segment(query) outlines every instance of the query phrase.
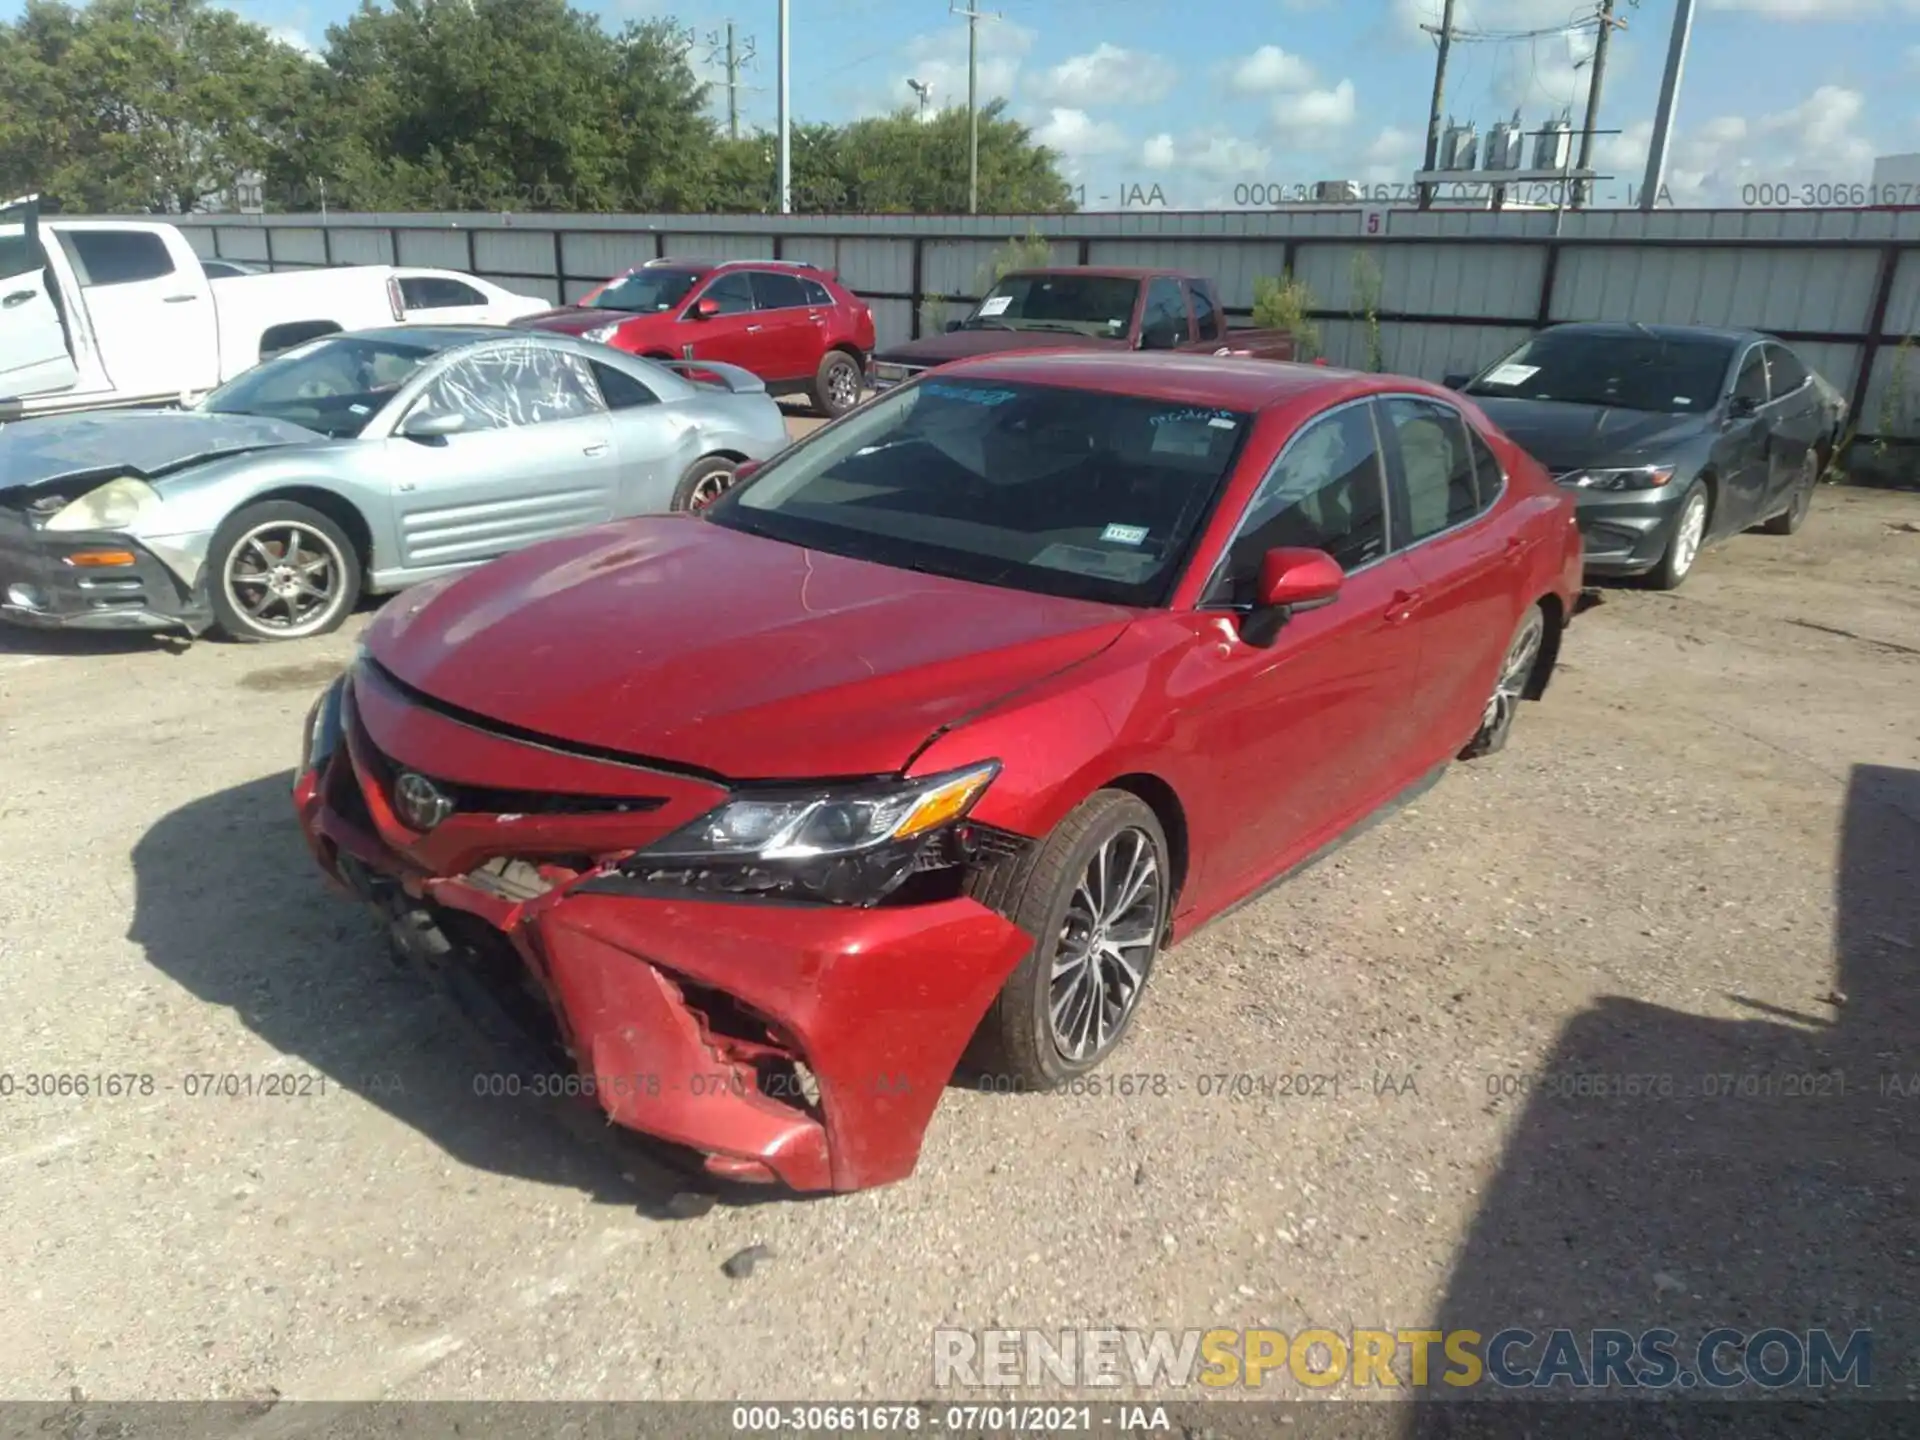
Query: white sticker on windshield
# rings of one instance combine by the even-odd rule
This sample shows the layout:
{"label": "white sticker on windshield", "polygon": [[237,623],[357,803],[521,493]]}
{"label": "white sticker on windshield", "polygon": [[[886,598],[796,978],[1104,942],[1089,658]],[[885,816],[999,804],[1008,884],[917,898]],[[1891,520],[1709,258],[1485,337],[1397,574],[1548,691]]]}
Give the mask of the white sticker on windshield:
{"label": "white sticker on windshield", "polygon": [[1149,527],[1109,524],[1101,534],[1102,541],[1129,545],[1138,545],[1144,542],[1149,534]]}
{"label": "white sticker on windshield", "polygon": [[1504,386],[1518,386],[1538,372],[1540,367],[1509,363],[1497,367],[1485,376],[1482,383]]}
{"label": "white sticker on windshield", "polygon": [[1230,418],[1217,416],[1207,421],[1210,427],[1229,430],[1236,428],[1237,422]]}
{"label": "white sticker on windshield", "polygon": [[995,296],[987,299],[980,306],[978,314],[982,316],[998,316],[1007,310],[1011,303],[1012,296]]}

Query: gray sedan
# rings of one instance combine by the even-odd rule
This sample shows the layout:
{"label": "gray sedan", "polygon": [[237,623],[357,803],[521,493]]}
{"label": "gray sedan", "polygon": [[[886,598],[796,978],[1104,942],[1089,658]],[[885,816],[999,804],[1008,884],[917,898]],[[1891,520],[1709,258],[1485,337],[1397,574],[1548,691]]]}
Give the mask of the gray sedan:
{"label": "gray sedan", "polygon": [[103,411],[0,424],[0,619],[33,626],[202,632],[215,627],[236,640],[296,639],[336,628],[363,593],[384,592],[477,565],[549,537],[634,514],[703,508],[732,484],[740,464],[764,460],[788,443],[782,412],[755,375],[717,362],[656,363],[573,338],[492,327],[400,327],[326,336],[252,369],[186,411]]}

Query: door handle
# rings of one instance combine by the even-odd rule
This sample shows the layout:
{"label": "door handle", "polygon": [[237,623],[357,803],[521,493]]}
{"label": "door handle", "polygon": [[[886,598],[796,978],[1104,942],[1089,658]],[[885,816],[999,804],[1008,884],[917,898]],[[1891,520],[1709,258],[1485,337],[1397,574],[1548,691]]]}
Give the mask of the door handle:
{"label": "door handle", "polygon": [[194,294],[189,293],[165,297],[164,303],[172,304],[192,302],[199,297]]}
{"label": "door handle", "polygon": [[606,453],[610,447],[607,442],[598,442],[584,447],[582,453],[587,456],[598,456]]}
{"label": "door handle", "polygon": [[36,297],[39,292],[31,288],[10,293],[0,300],[0,308],[12,308],[24,303]]}
{"label": "door handle", "polygon": [[1423,592],[1416,590],[1398,590],[1393,595],[1390,607],[1384,618],[1387,624],[1397,624],[1405,622],[1412,617],[1422,598]]}
{"label": "door handle", "polygon": [[746,327],[746,334],[759,333],[764,327],[758,324],[751,324]]}

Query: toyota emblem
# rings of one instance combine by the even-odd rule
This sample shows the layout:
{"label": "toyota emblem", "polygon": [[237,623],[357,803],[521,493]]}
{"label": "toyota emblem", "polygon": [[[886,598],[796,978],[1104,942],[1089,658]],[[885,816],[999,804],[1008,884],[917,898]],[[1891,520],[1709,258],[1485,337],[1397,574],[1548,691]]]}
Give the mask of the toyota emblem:
{"label": "toyota emblem", "polygon": [[455,808],[454,801],[430,780],[414,772],[403,772],[395,784],[395,805],[400,817],[410,828],[424,832],[440,824],[452,814]]}

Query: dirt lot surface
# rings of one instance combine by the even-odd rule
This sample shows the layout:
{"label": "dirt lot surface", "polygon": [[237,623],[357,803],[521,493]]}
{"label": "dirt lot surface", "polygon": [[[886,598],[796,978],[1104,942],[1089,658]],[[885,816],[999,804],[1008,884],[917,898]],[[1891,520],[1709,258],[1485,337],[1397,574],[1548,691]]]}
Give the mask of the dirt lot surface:
{"label": "dirt lot surface", "polygon": [[[935,1326],[1372,1327],[1871,1328],[1876,1393],[1911,1398],[1920,1384],[1920,1099],[1879,1077],[1920,1076],[1920,497],[1829,489],[1799,538],[1743,536],[1709,554],[1677,595],[1615,587],[1573,626],[1558,679],[1500,757],[1455,769],[1413,810],[1166,957],[1133,1035],[1109,1065],[1148,1093],[1014,1097],[949,1091],[910,1181],[848,1198],[734,1205],[682,1220],[663,1213],[672,1180],[618,1137],[558,1123],[552,1103],[475,1094],[501,1062],[387,954],[361,912],[322,887],[290,818],[289,773],[304,707],[349,656],[355,631],[282,648],[0,635],[0,1065],[14,1093],[0,1102],[0,1275],[6,1276],[0,1396],[216,1398],[900,1398],[929,1394]],[[151,1093],[30,1099],[34,1074],[154,1076]],[[314,1077],[295,1098],[188,1095],[195,1074]],[[1544,1077],[1577,1073],[1631,1094],[1549,1096]],[[773,1252],[743,1279],[721,1264],[755,1243]]]}

